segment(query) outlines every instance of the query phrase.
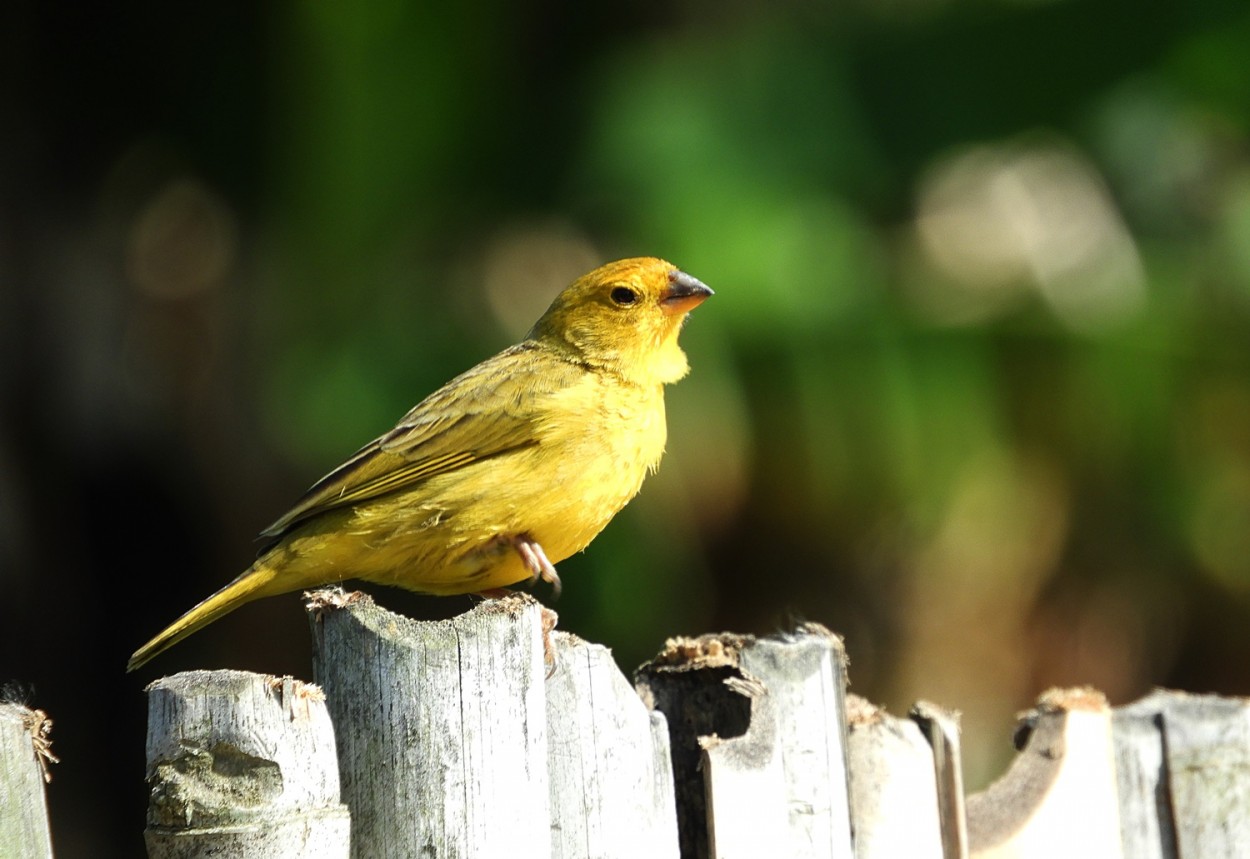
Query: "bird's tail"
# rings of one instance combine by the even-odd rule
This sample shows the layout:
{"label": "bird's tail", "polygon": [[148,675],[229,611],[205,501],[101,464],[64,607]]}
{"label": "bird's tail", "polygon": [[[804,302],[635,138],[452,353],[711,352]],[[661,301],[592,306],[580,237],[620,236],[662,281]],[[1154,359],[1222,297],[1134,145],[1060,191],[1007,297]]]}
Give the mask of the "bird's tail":
{"label": "bird's tail", "polygon": [[245,603],[259,598],[287,592],[295,588],[273,568],[260,562],[187,612],[133,654],[127,663],[127,671],[133,671],[176,643]]}

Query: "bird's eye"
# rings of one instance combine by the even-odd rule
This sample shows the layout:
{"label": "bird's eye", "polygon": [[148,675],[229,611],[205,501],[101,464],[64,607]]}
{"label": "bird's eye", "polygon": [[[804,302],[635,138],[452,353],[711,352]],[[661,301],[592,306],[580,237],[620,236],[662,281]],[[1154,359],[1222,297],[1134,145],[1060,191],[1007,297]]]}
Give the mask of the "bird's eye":
{"label": "bird's eye", "polygon": [[610,295],[611,300],[616,304],[622,306],[628,306],[637,302],[638,298],[638,293],[634,290],[630,288],[622,286],[617,286],[611,290]]}

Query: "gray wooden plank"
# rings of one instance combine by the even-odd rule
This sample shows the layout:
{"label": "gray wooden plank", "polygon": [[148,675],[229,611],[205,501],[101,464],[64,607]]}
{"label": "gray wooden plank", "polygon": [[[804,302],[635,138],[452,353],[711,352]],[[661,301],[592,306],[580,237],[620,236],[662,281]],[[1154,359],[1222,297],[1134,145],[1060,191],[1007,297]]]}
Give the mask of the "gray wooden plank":
{"label": "gray wooden plank", "polygon": [[904,856],[914,859],[943,859],[943,845],[932,749],[914,721],[893,717],[857,696],[850,696],[848,703],[850,781],[850,796],[856,859],[892,859]]}
{"label": "gray wooden plank", "polygon": [[1163,713],[1169,698],[1156,692],[1113,712],[1112,721],[1117,777],[1122,842],[1125,855],[1137,859],[1178,859],[1171,799],[1164,752]]}
{"label": "gray wooden plank", "polygon": [[347,808],[339,802],[339,783],[333,730],[320,689],[300,681],[238,671],[192,671],[160,679],[148,687],[149,713],[147,760],[150,795],[145,839],[150,859],[189,859],[207,856],[260,857],[348,856],[350,824]]}
{"label": "gray wooden plank", "polygon": [[674,859],[678,856],[677,826],[667,728],[662,714],[649,712],[616,665],[608,649],[563,632],[552,635],[556,662],[546,684],[552,859],[630,859],[641,856]]}
{"label": "gray wooden plank", "polygon": [[547,780],[547,721],[540,605],[522,595],[484,602],[450,621],[419,622],[385,611],[366,596],[318,592],[310,602],[314,637],[314,677],[324,689],[337,734],[344,800],[352,810],[353,857],[385,859],[418,855],[436,857],[550,857],[551,851],[550,810]]}
{"label": "gray wooden plank", "polygon": [[845,658],[840,639],[818,625],[808,624],[790,634],[764,639],[728,634],[672,639],[657,657],[639,670],[636,681],[646,702],[666,715],[670,727],[683,857],[774,855],[792,857],[848,857],[852,855],[846,769],[844,700]]}
{"label": "gray wooden plank", "polygon": [[52,853],[45,796],[44,764],[36,743],[47,740],[41,727],[48,722],[42,712],[12,703],[0,703],[0,856],[22,859],[51,859]]}
{"label": "gray wooden plank", "polygon": [[1043,694],[1027,719],[1027,742],[1006,773],[983,792],[967,797],[969,852],[974,859],[1050,859],[1057,856],[1115,858],[1125,856],[1121,847],[1116,778],[1109,708],[1104,697],[1094,689],[1052,690]]}
{"label": "gray wooden plank", "polygon": [[1160,702],[1164,729],[1164,750],[1179,857],[1250,857],[1250,704],[1244,699],[1171,692]]}
{"label": "gray wooden plank", "polygon": [[962,775],[961,742],[958,713],[945,710],[927,701],[918,701],[908,714],[927,739],[932,751],[944,859],[967,859],[968,854],[966,809]]}

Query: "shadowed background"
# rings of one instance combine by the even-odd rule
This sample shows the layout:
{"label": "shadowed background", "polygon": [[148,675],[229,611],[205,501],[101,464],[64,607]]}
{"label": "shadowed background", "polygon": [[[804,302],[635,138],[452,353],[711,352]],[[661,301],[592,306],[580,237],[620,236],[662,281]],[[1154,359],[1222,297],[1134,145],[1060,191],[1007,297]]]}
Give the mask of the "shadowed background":
{"label": "shadowed background", "polygon": [[[1009,756],[1010,716],[1048,685],[1094,683],[1120,704],[1159,684],[1235,694],[1250,685],[1250,384],[1250,9],[1231,0],[1141,5],[1119,0],[853,0],[847,3],[594,5],[546,3],[217,3],[204,7],[113,4],[106,8],[10,3],[0,40],[0,676],[31,683],[30,701],[53,716],[58,764],[49,795],[59,858],[141,854],[145,682],[184,668],[233,667],[310,677],[307,626],[295,595],[253,604],[191,638],[133,677],[121,673],[131,650],[250,563],[256,534],[318,478],[452,375],[520,338],[563,284],[609,258],[659,254],[716,289],[682,334],[694,372],[669,392],[670,442],[663,468],[587,552],[562,564],[561,627],[612,647],[627,672],[674,634],[728,629],[761,634],[816,619],[847,636],[854,690],[901,712],[918,696],[963,710],[969,786],[984,786]],[[447,616],[470,604],[374,590],[383,605],[418,616]]]}

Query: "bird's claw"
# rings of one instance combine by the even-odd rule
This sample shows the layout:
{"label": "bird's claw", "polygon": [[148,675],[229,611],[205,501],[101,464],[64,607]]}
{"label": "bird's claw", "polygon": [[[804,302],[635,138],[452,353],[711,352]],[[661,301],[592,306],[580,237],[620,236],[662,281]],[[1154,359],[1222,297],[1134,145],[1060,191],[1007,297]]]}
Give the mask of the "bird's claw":
{"label": "bird's claw", "polygon": [[530,572],[530,583],[534,582],[539,578],[551,584],[553,597],[559,598],[562,587],[560,578],[554,566],[547,557],[541,545],[527,535],[519,535],[513,539],[513,543],[525,566]]}

